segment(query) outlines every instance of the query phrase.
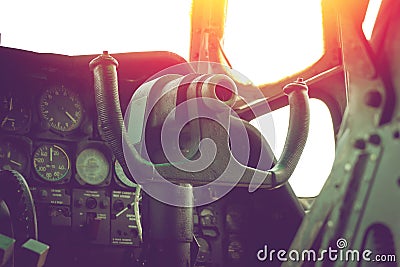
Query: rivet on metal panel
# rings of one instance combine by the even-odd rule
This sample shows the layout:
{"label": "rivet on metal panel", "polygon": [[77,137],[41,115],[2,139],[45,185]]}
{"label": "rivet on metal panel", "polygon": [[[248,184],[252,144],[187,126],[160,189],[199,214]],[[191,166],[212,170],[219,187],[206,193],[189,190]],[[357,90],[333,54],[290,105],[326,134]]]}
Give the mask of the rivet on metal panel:
{"label": "rivet on metal panel", "polygon": [[352,169],[352,165],[349,163],[348,163],[344,165],[344,170],[346,171],[350,171]]}

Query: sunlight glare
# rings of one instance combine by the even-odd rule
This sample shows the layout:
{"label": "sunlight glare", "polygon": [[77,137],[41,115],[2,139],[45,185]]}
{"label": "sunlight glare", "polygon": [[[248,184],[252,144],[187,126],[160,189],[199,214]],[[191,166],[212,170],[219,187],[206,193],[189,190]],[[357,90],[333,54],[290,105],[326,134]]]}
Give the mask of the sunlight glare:
{"label": "sunlight glare", "polygon": [[377,15],[378,15],[379,9],[381,5],[382,0],[368,0],[370,1],[368,7],[364,21],[362,26],[363,28],[364,33],[367,39],[370,39],[372,34]]}
{"label": "sunlight glare", "polygon": [[229,0],[224,43],[224,50],[234,68],[245,75],[256,84],[261,84],[276,81],[304,69],[318,60],[323,55],[323,37],[321,7],[321,0],[309,0],[305,1],[293,0],[267,1],[263,0]]}
{"label": "sunlight glare", "polygon": [[2,13],[0,17],[0,31],[2,35],[2,46],[11,47],[46,53],[56,53],[68,55],[97,54],[106,49],[111,53],[164,50],[177,53],[187,59],[189,52],[190,28],[190,15],[191,1],[173,0],[164,1],[154,0],[140,1],[120,0],[114,3],[104,0],[94,1],[90,0],[86,1],[73,0],[65,1],[39,0],[35,1],[25,0],[5,0],[0,2]]}

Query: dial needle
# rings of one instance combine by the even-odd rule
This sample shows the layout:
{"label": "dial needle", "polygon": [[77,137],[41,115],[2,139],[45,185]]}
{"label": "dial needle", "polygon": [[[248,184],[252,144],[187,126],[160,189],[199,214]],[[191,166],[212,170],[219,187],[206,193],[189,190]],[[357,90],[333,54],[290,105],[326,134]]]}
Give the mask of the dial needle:
{"label": "dial needle", "polygon": [[67,111],[65,111],[65,113],[70,120],[74,123],[77,123],[76,119]]}
{"label": "dial needle", "polygon": [[3,120],[1,124],[1,127],[4,127],[5,124],[8,120],[8,116],[6,116]]}
{"label": "dial needle", "polygon": [[9,118],[8,116],[4,118],[4,121],[3,119],[1,126],[3,127],[9,120],[12,124],[14,128],[15,123],[15,119],[11,118]]}
{"label": "dial needle", "polygon": [[9,106],[9,111],[12,111],[13,107],[13,99],[11,96]]}
{"label": "dial needle", "polygon": [[20,167],[22,166],[22,164],[16,161],[12,160],[10,160],[10,162]]}

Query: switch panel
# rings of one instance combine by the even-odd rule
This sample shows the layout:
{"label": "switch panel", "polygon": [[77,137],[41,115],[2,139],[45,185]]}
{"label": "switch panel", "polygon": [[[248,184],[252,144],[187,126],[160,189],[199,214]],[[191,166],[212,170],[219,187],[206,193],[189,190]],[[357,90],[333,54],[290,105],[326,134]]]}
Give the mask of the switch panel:
{"label": "switch panel", "polygon": [[72,227],[74,232],[90,243],[95,244],[101,244],[108,245],[110,241],[110,231],[109,233],[110,225],[110,198],[106,193],[106,191],[100,190],[95,190],[73,189],[72,199],[73,197],[72,220]]}
{"label": "switch panel", "polygon": [[140,243],[139,231],[134,211],[135,199],[135,192],[113,191],[111,201],[111,243],[115,245],[127,245],[138,246]]}

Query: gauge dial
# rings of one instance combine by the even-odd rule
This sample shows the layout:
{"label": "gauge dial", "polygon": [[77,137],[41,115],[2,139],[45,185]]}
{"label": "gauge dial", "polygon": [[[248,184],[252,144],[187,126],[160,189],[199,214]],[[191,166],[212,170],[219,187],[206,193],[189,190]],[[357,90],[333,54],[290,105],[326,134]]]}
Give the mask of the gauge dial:
{"label": "gauge dial", "polygon": [[77,95],[63,86],[59,87],[46,90],[44,94],[40,97],[40,112],[41,116],[49,125],[51,129],[62,132],[68,132],[74,130],[79,127],[82,120],[82,105]]}
{"label": "gauge dial", "polygon": [[128,187],[134,188],[138,185],[137,184],[130,180],[125,174],[122,167],[118,161],[115,161],[115,173],[117,177],[119,182]]}
{"label": "gauge dial", "polygon": [[109,176],[110,164],[107,158],[104,153],[97,149],[93,148],[86,148],[80,152],[77,158],[76,165],[76,169],[80,179],[85,183],[91,185],[99,185],[106,181]]}
{"label": "gauge dial", "polygon": [[23,174],[27,171],[29,159],[29,155],[16,143],[10,140],[0,140],[0,170],[15,170]]}
{"label": "gauge dial", "polygon": [[17,132],[22,131],[26,129],[30,121],[30,111],[23,102],[20,97],[18,97],[10,93],[7,95],[1,96],[0,101],[1,101],[0,110],[0,128],[7,131],[12,132]]}
{"label": "gauge dial", "polygon": [[34,154],[33,160],[34,168],[39,177],[46,181],[52,182],[56,182],[66,178],[70,170],[70,161],[66,152],[60,146],[56,145],[49,145],[45,144],[37,148]]}

